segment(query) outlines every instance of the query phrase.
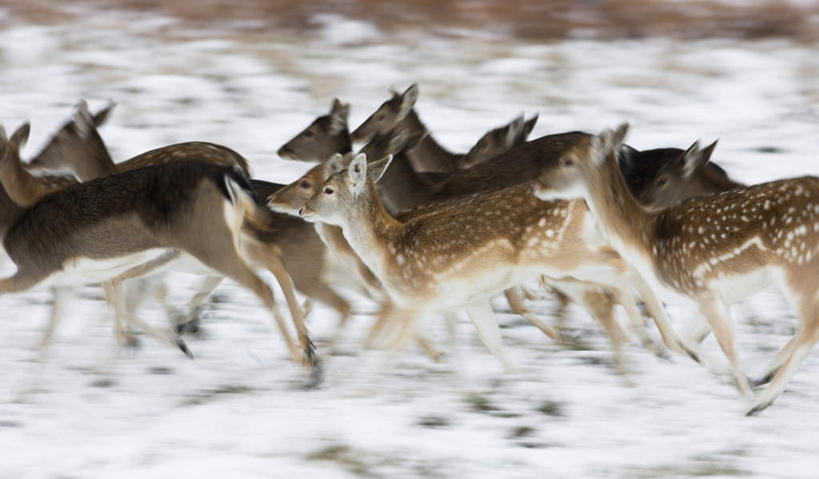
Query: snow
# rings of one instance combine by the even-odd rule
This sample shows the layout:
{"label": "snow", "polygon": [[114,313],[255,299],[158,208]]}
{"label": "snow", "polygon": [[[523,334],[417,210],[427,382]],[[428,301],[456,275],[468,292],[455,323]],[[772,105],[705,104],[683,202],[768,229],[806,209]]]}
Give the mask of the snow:
{"label": "snow", "polygon": [[[571,307],[567,327],[582,343],[572,348],[558,346],[496,301],[505,342],[521,373],[505,374],[465,320],[459,325],[458,348],[448,348],[440,318],[426,317],[421,327],[449,354],[437,365],[414,348],[395,356],[387,370],[382,352],[359,350],[376,306],[354,296],[357,313],[332,356],[326,346],[338,320],[319,304],[308,319],[327,367],[326,381],[319,390],[302,390],[306,372],[291,363],[267,313],[250,294],[233,284],[224,284],[208,309],[204,337],[187,339],[196,361],[146,337],[137,351],[116,352],[109,313],[98,287],[81,289],[44,360],[35,349],[47,317],[48,290],[0,297],[0,477],[206,477],[603,477],[813,477],[819,462],[815,450],[819,410],[819,356],[810,355],[779,400],[759,417],[744,418],[745,405],[727,378],[727,363],[712,338],[704,343],[715,374],[683,357],[657,358],[634,343],[625,350],[631,372],[627,379],[614,373],[609,346],[599,327],[579,308]],[[533,136],[575,129],[594,131],[628,120],[632,124],[628,140],[635,147],[687,146],[696,139],[721,139],[713,158],[740,181],[755,182],[819,172],[819,99],[817,46],[781,41],[575,41],[540,44],[477,35],[440,38],[420,32],[390,35],[353,19],[319,18],[320,34],[288,37],[276,32],[186,30],[168,18],[111,11],[50,26],[7,25],[0,33],[0,123],[8,130],[29,118],[34,129],[24,155],[32,156],[70,113],[78,98],[88,97],[93,111],[112,99],[119,104],[101,132],[117,161],[170,142],[205,140],[227,145],[248,157],[258,178],[288,183],[311,166],[279,160],[274,151],[329,107],[334,96],[352,104],[351,126],[355,126],[387,98],[389,85],[402,90],[414,80],[422,87],[417,110],[436,138],[452,150],[464,151],[486,130],[507,122],[521,112],[541,114]],[[755,377],[798,325],[780,295],[767,291],[734,308],[739,346],[747,370]],[[200,278],[180,274],[169,277],[173,303],[182,307]],[[533,308],[554,322],[555,301],[546,298]],[[683,330],[692,312],[668,308],[675,325]],[[142,313],[152,324],[163,325],[161,310],[153,304]]]}

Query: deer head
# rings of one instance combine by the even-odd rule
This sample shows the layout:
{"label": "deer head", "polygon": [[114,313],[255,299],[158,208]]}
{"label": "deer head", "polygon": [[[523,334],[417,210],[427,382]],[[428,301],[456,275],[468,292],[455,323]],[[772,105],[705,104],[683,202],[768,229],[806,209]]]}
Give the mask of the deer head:
{"label": "deer head", "polygon": [[83,99],[77,107],[71,121],[65,124],[50,140],[44,149],[33,159],[28,163],[28,168],[34,170],[57,171],[69,170],[82,180],[86,180],[113,173],[113,163],[106,146],[97,130],[107,119],[116,104],[112,102],[94,115],[89,112],[87,103]]}
{"label": "deer head", "polygon": [[418,98],[419,92],[418,84],[414,83],[409,86],[405,92],[400,94],[394,91],[392,93],[392,98],[386,101],[355,130],[352,132],[352,140],[356,142],[365,142],[377,135],[384,135],[394,130],[403,122],[414,106]]}
{"label": "deer head", "polygon": [[470,168],[508,150],[517,145],[525,142],[538,119],[537,115],[526,122],[522,114],[510,123],[501,127],[491,130],[484,134],[459,162],[459,167],[462,169]]}
{"label": "deer head", "polygon": [[278,155],[283,158],[299,161],[310,161],[325,162],[335,153],[346,153],[351,151],[351,143],[348,128],[348,120],[350,105],[341,103],[338,99],[334,99],[329,113],[319,117],[306,128],[282,146],[278,151]]}
{"label": "deer head", "polygon": [[281,188],[268,198],[267,207],[274,211],[298,216],[298,212],[328,178],[346,168],[351,159],[351,155],[344,155],[336,153],[325,163],[315,166],[304,175],[290,184]]}
{"label": "deer head", "polygon": [[702,179],[701,175],[710,174],[704,171],[717,144],[716,140],[704,149],[699,149],[699,143],[695,142],[686,150],[660,168],[653,180],[638,194],[636,199],[643,205],[651,205],[652,209],[664,209],[675,205],[692,196],[696,196],[701,189],[696,183]]}
{"label": "deer head", "polygon": [[321,186],[298,213],[307,221],[314,222],[318,221],[338,226],[348,224],[356,217],[362,214],[366,214],[379,201],[373,182],[378,180],[387,168],[392,160],[392,155],[373,163],[368,171],[366,154],[357,154],[346,170],[332,176],[326,181]]}
{"label": "deer head", "polygon": [[615,130],[605,129],[600,135],[582,139],[562,155],[558,161],[546,166],[538,177],[534,189],[534,193],[539,199],[547,201],[558,199],[582,199],[586,197],[588,190],[584,186],[584,178],[590,183],[589,189],[596,188],[608,188],[608,185],[591,185],[598,177],[593,174],[595,169],[600,167],[608,157],[616,154],[620,147],[628,130],[628,124],[622,124]]}

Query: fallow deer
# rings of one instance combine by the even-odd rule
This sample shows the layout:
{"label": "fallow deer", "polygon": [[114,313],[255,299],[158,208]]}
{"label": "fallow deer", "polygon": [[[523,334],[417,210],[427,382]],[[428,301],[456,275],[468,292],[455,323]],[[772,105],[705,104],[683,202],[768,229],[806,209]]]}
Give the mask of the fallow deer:
{"label": "fallow deer", "polygon": [[278,151],[278,155],[283,158],[299,161],[316,162],[325,162],[335,153],[345,154],[352,151],[352,143],[350,134],[347,127],[350,108],[349,104],[343,104],[338,99],[334,99],[329,114],[318,117],[307,127],[286,143]]}
{"label": "fallow deer", "polygon": [[[495,149],[502,144],[506,145],[499,151],[505,151],[509,146],[524,142],[537,120],[536,116],[521,126],[519,131],[512,136],[513,143],[499,142],[491,149],[482,147],[491,145],[480,141],[469,151],[473,157],[469,158],[464,154],[451,152],[441,145],[429,134],[423,137],[417,146],[405,152],[415,172],[449,173],[478,163],[477,159],[483,160],[492,156]],[[378,136],[384,136],[400,130],[407,130],[410,136],[428,131],[414,109],[419,93],[419,86],[415,82],[402,93],[391,91],[392,97],[380,105],[352,134],[352,141],[365,143]],[[481,139],[491,134],[492,130]]]}
{"label": "fallow deer", "polygon": [[607,130],[564,155],[556,165],[543,171],[534,190],[541,199],[566,198],[584,198],[609,241],[654,289],[671,299],[695,304],[708,321],[723,351],[730,361],[738,387],[746,398],[753,399],[753,393],[742,368],[736,345],[728,305],[776,282],[793,301],[802,322],[802,329],[776,356],[771,366],[772,380],[756,400],[748,415],[755,414],[770,405],[783,390],[788,380],[819,338],[819,226],[819,177],[803,177],[738,188],[720,194],[691,199],[678,206],[654,212],[644,210],[630,193],[616,160],[615,152],[625,136],[627,125],[622,125],[615,131]]}
{"label": "fallow deer", "polygon": [[[206,266],[235,280],[255,293],[273,313],[293,358],[299,360],[298,348],[291,338],[283,318],[276,311],[272,290],[249,268],[248,261],[263,262],[272,271],[286,292],[290,284],[278,251],[261,247],[256,239],[241,230],[245,222],[267,230],[276,225],[270,220],[270,212],[256,204],[250,183],[238,167],[227,167],[199,161],[184,160],[130,171],[79,184],[48,194],[29,207],[8,203],[2,217],[3,246],[18,269],[13,276],[0,280],[0,293],[24,291],[40,283],[71,284],[103,281],[134,273],[135,268],[150,271],[145,265],[161,266],[174,258],[176,251],[184,252]],[[9,142],[0,126],[0,180],[6,188],[14,178],[6,172],[20,167],[19,148],[25,139],[25,134],[14,135]],[[320,374],[314,349],[304,325],[300,310],[289,301],[305,360]]]}
{"label": "fallow deer", "polygon": [[[424,311],[465,307],[487,349],[508,366],[500,339],[500,334],[487,298],[536,275],[547,274],[551,277],[590,280],[618,291],[618,299],[632,300],[631,280],[626,266],[612,248],[594,238],[594,225],[583,202],[559,202],[540,204],[532,195],[530,186],[522,185],[465,198],[456,204],[433,211],[403,223],[390,216],[383,207],[368,173],[365,155],[357,155],[347,170],[328,179],[299,212],[307,221],[321,221],[340,226],[349,244],[379,279],[395,305],[407,319],[405,331],[413,327],[412,320]],[[686,348],[663,316],[654,316],[668,348],[679,350]],[[651,313],[662,307],[643,283],[638,282],[633,285],[644,298]],[[378,163],[372,175],[377,179],[389,163],[389,159]]]}

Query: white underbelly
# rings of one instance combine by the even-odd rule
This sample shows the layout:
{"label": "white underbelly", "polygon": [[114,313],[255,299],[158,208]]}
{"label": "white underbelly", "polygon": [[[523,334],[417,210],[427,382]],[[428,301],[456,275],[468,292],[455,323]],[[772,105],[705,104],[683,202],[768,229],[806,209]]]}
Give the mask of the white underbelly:
{"label": "white underbelly", "polygon": [[739,275],[725,276],[715,279],[710,282],[711,287],[717,290],[724,301],[728,304],[732,304],[740,301],[774,284],[775,275],[781,270],[778,268],[762,268],[746,274]]}
{"label": "white underbelly", "polygon": [[64,262],[62,269],[50,275],[43,283],[48,285],[61,286],[79,285],[100,283],[113,279],[131,269],[149,262],[158,258],[170,250],[163,248],[155,248],[136,253],[100,260],[82,257],[70,259]]}

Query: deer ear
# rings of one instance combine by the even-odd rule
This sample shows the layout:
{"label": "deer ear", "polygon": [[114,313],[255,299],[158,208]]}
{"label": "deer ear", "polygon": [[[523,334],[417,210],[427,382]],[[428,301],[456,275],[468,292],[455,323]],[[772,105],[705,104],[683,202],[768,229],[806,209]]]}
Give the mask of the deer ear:
{"label": "deer ear", "polygon": [[345,164],[343,155],[339,153],[334,153],[325,164],[329,170],[331,176],[345,169]]}
{"label": "deer ear", "polygon": [[520,142],[525,142],[528,138],[537,122],[539,115],[537,114],[529,120],[524,123],[520,136],[519,135]]}
{"label": "deer ear", "polygon": [[612,140],[613,142],[612,148],[614,149],[618,148],[623,143],[629,128],[629,123],[622,123],[615,129]]}
{"label": "deer ear", "polygon": [[95,127],[95,121],[88,109],[87,101],[83,99],[79,103],[73,117],[73,121],[78,132],[82,138],[88,138]]}
{"label": "deer ear", "polygon": [[608,155],[617,150],[622,143],[628,130],[628,124],[624,123],[619,126],[615,130],[607,129],[602,132],[597,136],[592,139],[592,159],[595,164],[601,165]]}
{"label": "deer ear", "polygon": [[25,145],[28,140],[30,133],[30,123],[26,122],[17,129],[11,136],[9,140],[10,145],[18,151]]}
{"label": "deer ear", "polygon": [[506,127],[506,134],[504,140],[505,146],[507,150],[512,147],[520,136],[524,126],[524,117],[522,113]]}
{"label": "deer ear", "polygon": [[376,162],[371,163],[369,167],[367,172],[369,176],[373,181],[377,183],[383,176],[393,159],[393,155],[389,154],[384,158]]}
{"label": "deer ear", "polygon": [[716,145],[716,142],[711,145],[704,150],[700,150],[698,141],[696,141],[681,155],[683,178],[690,179],[698,169],[707,163]]}
{"label": "deer ear", "polygon": [[402,128],[390,137],[388,144],[387,152],[391,155],[396,154],[404,150],[406,146],[410,136],[408,130],[404,128]]}
{"label": "deer ear", "polygon": [[100,126],[107,121],[108,117],[113,109],[117,104],[113,101],[109,101],[108,105],[93,115],[93,121],[96,127]]}
{"label": "deer ear", "polygon": [[350,105],[341,103],[337,98],[334,98],[330,113],[330,123],[329,130],[332,135],[337,135],[347,128]]}
{"label": "deer ear", "polygon": [[414,83],[407,88],[407,89],[401,96],[401,98],[398,115],[399,120],[404,118],[414,106],[418,98],[419,92],[419,88],[417,84],[418,83]]}
{"label": "deer ear", "polygon": [[359,195],[364,189],[367,179],[367,167],[366,154],[360,153],[353,159],[348,168],[348,176],[351,183],[351,188],[354,195]]}

